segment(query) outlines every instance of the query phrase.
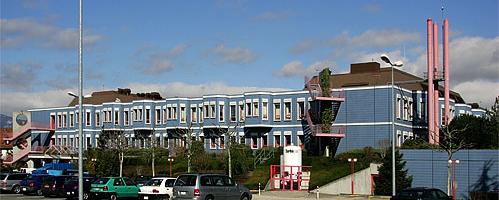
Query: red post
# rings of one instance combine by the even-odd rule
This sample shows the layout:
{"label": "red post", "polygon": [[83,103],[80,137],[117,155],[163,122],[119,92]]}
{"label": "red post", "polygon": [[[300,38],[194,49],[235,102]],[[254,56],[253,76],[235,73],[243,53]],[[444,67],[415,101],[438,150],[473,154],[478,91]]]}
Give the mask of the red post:
{"label": "red post", "polygon": [[349,163],[350,161],[351,175],[351,192],[353,196],[354,192],[354,171],[355,173],[354,168],[354,163],[358,161],[357,160],[356,158],[348,158]]}
{"label": "red post", "polygon": [[351,162],[351,192],[353,196],[354,193],[354,164],[355,163]]}
{"label": "red post", "polygon": [[167,160],[169,160],[170,166],[169,165],[170,169],[170,177],[172,177],[172,160],[174,159],[170,158]]}

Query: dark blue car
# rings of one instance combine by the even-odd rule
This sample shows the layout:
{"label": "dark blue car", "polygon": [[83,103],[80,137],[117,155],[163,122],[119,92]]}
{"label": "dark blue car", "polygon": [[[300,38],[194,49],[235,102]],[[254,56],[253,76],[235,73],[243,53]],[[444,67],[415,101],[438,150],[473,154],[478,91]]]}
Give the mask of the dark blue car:
{"label": "dark blue car", "polygon": [[21,192],[24,194],[33,194],[42,195],[42,185],[44,181],[47,177],[51,177],[51,175],[45,174],[32,174],[34,175],[29,175],[27,178],[23,179],[20,183],[21,188]]}

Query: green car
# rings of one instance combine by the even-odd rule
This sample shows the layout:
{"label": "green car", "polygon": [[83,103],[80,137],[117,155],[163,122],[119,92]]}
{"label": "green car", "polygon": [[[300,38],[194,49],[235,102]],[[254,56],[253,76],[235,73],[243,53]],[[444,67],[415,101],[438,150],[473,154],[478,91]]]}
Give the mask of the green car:
{"label": "green car", "polygon": [[125,177],[103,177],[97,179],[91,184],[91,188],[90,193],[92,199],[106,199],[115,200],[119,198],[137,198],[138,196],[139,187],[131,180]]}

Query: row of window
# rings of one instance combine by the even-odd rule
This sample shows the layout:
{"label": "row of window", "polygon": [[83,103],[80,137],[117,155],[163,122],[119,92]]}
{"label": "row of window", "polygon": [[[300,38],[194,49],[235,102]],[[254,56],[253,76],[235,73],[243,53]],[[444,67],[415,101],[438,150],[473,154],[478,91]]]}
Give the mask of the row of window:
{"label": "row of window", "polygon": [[[292,135],[281,135],[280,132],[275,132],[273,136],[265,135],[261,137],[253,136],[249,139],[249,143],[246,143],[245,136],[238,136],[234,137],[232,142],[240,144],[248,144],[253,149],[257,149],[265,147],[270,146],[277,148],[281,146],[295,145],[295,144],[300,146],[303,145],[304,137],[303,135],[298,135],[292,139]],[[185,147],[187,142],[185,137],[181,138],[173,138],[166,141],[161,139],[160,137],[150,138],[144,138],[126,137],[126,145],[130,147],[145,148],[149,148],[153,146],[168,148],[172,145],[175,147]],[[226,143],[226,139],[224,135],[218,137],[213,137],[209,138],[209,149],[225,149]],[[78,146],[79,138],[77,137],[72,137],[57,137],[57,141],[54,141],[56,145],[65,146]],[[84,144],[84,148],[92,148],[92,142],[90,137],[86,137]],[[205,136],[200,136],[198,137],[192,137],[191,140],[194,141],[198,140],[201,141],[205,141]],[[267,144],[271,137],[273,138],[273,144]]]}
{"label": "row of window", "polygon": [[[121,114],[119,108],[105,108],[101,110],[96,110],[94,119],[96,126],[101,126],[101,122],[108,123],[112,123],[115,125],[121,125],[120,116],[123,116],[123,122],[125,127],[133,124],[133,122],[140,122],[144,120],[146,124],[151,124],[152,117],[150,107],[135,107],[131,109],[125,108]],[[253,100],[244,104],[241,101],[238,106],[235,102],[231,102],[229,108],[229,118],[230,122],[243,122],[246,118],[253,117],[260,117],[260,111],[259,107],[261,106],[261,120],[269,120],[269,106],[266,100],[261,102]],[[190,111],[190,122],[195,123],[202,123],[204,119],[215,119],[217,116],[219,122],[225,122],[225,105],[219,102],[218,108],[214,103],[202,106],[194,106],[188,111],[185,106],[181,104],[180,109],[180,123],[187,123],[186,115]],[[284,100],[284,103],[277,101],[273,103],[273,121],[292,121],[292,102]],[[170,105],[162,107],[155,107],[154,120],[156,124],[166,124],[168,120],[177,120],[177,105]],[[57,113],[57,128],[68,128],[67,120],[68,112]],[[301,120],[305,115],[305,101],[298,101],[296,104],[296,119]],[[69,112],[69,127],[74,127],[75,123],[78,119],[78,112]],[[84,117],[86,126],[91,126],[92,121],[90,110],[87,110]],[[55,124],[55,114],[51,114],[51,124]],[[284,117],[281,116],[282,112],[282,105],[284,108]]]}

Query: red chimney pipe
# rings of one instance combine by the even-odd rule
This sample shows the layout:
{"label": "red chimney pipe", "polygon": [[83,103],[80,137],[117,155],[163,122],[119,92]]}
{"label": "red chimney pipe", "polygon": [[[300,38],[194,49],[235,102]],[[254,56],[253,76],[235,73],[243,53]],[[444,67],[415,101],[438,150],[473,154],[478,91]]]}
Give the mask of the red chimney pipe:
{"label": "red chimney pipe", "polygon": [[439,47],[438,38],[439,37],[438,32],[439,28],[437,23],[435,22],[433,25],[433,34],[434,40],[433,38],[434,46],[433,44],[434,52],[433,50],[434,55],[434,59],[433,63],[434,69],[433,75],[434,74],[434,105],[434,142],[438,144],[439,140],[439,113],[440,109],[439,98],[438,81],[439,77],[438,70],[439,61],[438,56],[438,51]]}
{"label": "red chimney pipe", "polygon": [[443,25],[443,63],[444,83],[444,123],[446,126],[448,125],[450,120],[449,115],[450,108],[449,105],[449,97],[450,81],[449,77],[450,73],[449,68],[449,48],[448,44],[449,40],[448,35],[448,20],[444,18]]}
{"label": "red chimney pipe", "polygon": [[428,100],[427,104],[428,110],[428,136],[429,142],[430,144],[434,144],[434,138],[433,134],[434,132],[433,128],[434,116],[433,117],[434,111],[434,105],[433,100],[434,102],[434,97],[433,92],[434,94],[433,79],[433,33],[432,20],[430,17],[427,21],[427,68],[428,86],[428,90],[427,88],[428,94]]}

